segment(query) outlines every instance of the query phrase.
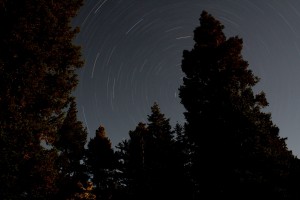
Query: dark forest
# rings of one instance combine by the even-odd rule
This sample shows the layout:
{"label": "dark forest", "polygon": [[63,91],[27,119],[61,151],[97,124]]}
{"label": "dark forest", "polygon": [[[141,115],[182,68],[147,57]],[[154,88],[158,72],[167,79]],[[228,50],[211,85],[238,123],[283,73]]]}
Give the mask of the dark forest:
{"label": "dark forest", "polygon": [[0,177],[0,199],[6,200],[23,199],[60,199],[64,200],[91,199],[111,200],[128,199],[132,200],[171,199],[195,200],[202,199],[300,199],[300,160],[287,148],[286,139],[279,136],[279,128],[271,121],[271,114],[262,110],[269,105],[264,92],[254,93],[253,88],[259,81],[259,77],[255,76],[242,56],[243,42],[242,38],[236,36],[227,38],[222,30],[226,27],[205,10],[200,13],[199,26],[194,29],[194,47],[190,50],[183,50],[181,68],[184,75],[182,84],[178,89],[181,102],[185,109],[185,123],[171,126],[170,119],[161,112],[158,102],[154,101],[146,123],[138,123],[135,129],[128,132],[128,136],[114,148],[102,124],[95,132],[94,137],[88,140],[86,127],[78,120],[76,100],[72,93],[79,83],[76,71],[85,65],[80,46],[76,46],[73,41],[81,27],[72,27],[71,22],[83,4],[83,0],[63,1],[30,0],[18,1],[0,0],[1,29],[0,46]]}

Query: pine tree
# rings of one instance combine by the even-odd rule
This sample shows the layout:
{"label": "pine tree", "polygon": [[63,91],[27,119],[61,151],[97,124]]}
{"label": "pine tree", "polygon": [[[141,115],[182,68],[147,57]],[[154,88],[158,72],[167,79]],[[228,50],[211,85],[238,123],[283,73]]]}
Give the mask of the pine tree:
{"label": "pine tree", "polygon": [[54,143],[55,148],[59,151],[58,164],[60,175],[60,184],[59,186],[61,189],[60,195],[62,195],[65,197],[59,197],[64,199],[73,194],[76,189],[78,181],[85,182],[87,179],[86,171],[83,164],[84,157],[85,151],[85,146],[87,138],[87,132],[85,127],[84,129],[82,122],[77,120],[77,109],[76,105],[75,98],[71,98],[69,108],[66,116],[62,125],[57,134],[58,134],[57,140]]}
{"label": "pine tree", "polygon": [[174,131],[173,131],[169,121],[161,111],[157,103],[155,103],[151,108],[151,113],[148,117],[148,123],[146,124],[140,122],[134,131],[130,131],[129,134],[130,138],[120,143],[118,147],[119,151],[118,153],[123,166],[120,170],[123,174],[124,185],[127,185],[127,192],[130,199],[167,199],[186,198],[188,194],[185,185],[187,181],[184,170],[184,165],[183,160],[178,158],[181,156],[181,149],[179,149],[174,138]]}
{"label": "pine tree", "polygon": [[173,199],[182,198],[186,199],[188,195],[184,184],[187,184],[183,166],[184,166],[184,161],[178,158],[182,155],[181,154],[180,150],[176,144],[174,137],[174,132],[170,124],[170,119],[166,118],[164,114],[160,110],[159,105],[155,102],[151,109],[151,113],[148,117],[148,130],[153,139],[151,145],[149,149],[151,163],[149,163],[150,169],[148,175],[150,178],[149,183],[152,187],[151,198],[154,199]]}
{"label": "pine tree", "polygon": [[148,185],[148,177],[147,171],[149,170],[148,163],[148,147],[151,142],[152,138],[148,131],[146,124],[140,122],[137,126],[134,131],[129,131],[129,139],[123,141],[117,145],[117,153],[120,164],[119,169],[122,175],[120,178],[123,185],[125,185],[125,188],[123,188],[123,192],[128,199],[136,200],[139,199],[147,199],[150,194],[150,189]]}
{"label": "pine tree", "polygon": [[148,115],[148,128],[151,133],[152,133],[153,137],[159,141],[163,142],[166,141],[166,143],[170,144],[173,139],[173,133],[171,129],[172,129],[169,120],[170,122],[170,119],[166,119],[164,115],[165,114],[162,114],[160,110],[159,105],[155,102],[153,106],[151,108],[151,113],[152,114]]}
{"label": "pine tree", "polygon": [[[191,169],[190,147],[188,139],[185,133],[184,132],[184,128],[181,124],[177,123],[176,124],[174,129],[175,137],[175,143],[173,149],[173,154],[175,155],[176,163],[176,168],[177,174],[176,178],[178,179],[177,183],[180,188],[179,190],[181,195],[181,199],[185,199],[188,200],[193,198],[192,195],[194,190],[193,185],[193,180],[190,173]],[[176,195],[179,196],[179,194]]]}
{"label": "pine tree", "polygon": [[203,11],[200,18],[200,26],[195,29],[194,34],[195,45],[191,51],[183,51],[182,70],[185,74],[180,91],[181,102],[187,110],[184,114],[186,119],[185,132],[190,144],[192,165],[191,172],[195,189],[195,199],[208,195],[212,198],[223,198],[228,197],[238,199],[265,197],[283,198],[286,193],[286,188],[282,183],[286,180],[289,168],[289,161],[294,158],[286,146],[285,139],[279,137],[279,129],[271,122],[271,114],[262,111],[268,104],[264,93],[254,94],[252,89],[259,80],[248,67],[248,63],[242,58],[242,39],[235,37],[226,38],[223,32],[224,26],[211,15]]}
{"label": "pine tree", "polygon": [[[68,104],[68,100],[77,83],[76,69],[83,65],[80,54],[80,48],[71,43],[78,30],[71,27],[70,22],[82,4],[82,0],[68,1],[57,1],[35,0],[13,1],[0,0],[0,20],[2,27],[0,33],[0,127],[1,136],[0,143],[6,143],[1,148],[1,182],[6,184],[5,191],[1,189],[0,199],[18,199],[22,198],[39,199],[52,199],[54,194],[60,189],[56,187],[56,181],[58,177],[58,170],[55,164],[58,155],[52,143],[56,140],[57,132],[62,124],[64,111]],[[48,149],[41,145],[44,140],[48,145]]]}
{"label": "pine tree", "polygon": [[110,199],[113,192],[115,188],[115,177],[114,177],[116,162],[116,158],[113,150],[111,144],[111,142],[107,136],[105,130],[103,126],[100,126],[96,131],[95,137],[89,140],[88,147],[86,154],[87,159],[86,161],[89,171],[92,176],[92,181],[95,186],[95,190],[97,198],[102,199]]}

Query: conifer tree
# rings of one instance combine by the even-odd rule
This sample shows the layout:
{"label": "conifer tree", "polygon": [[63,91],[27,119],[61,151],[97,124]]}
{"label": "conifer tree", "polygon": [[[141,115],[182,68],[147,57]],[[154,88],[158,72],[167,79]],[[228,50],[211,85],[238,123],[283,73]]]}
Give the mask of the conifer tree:
{"label": "conifer tree", "polygon": [[122,170],[124,175],[123,179],[128,190],[127,190],[130,199],[167,199],[186,198],[187,191],[183,185],[187,183],[183,168],[184,164],[182,159],[178,159],[181,154],[180,150],[177,147],[174,137],[174,131],[173,131],[169,121],[161,112],[157,103],[155,103],[151,108],[151,113],[148,117],[148,124],[139,123],[135,130],[129,132],[130,140],[126,140],[119,144],[118,148],[119,150],[120,160],[122,160],[123,166]]}
{"label": "conifer tree", "polygon": [[[65,109],[72,91],[78,83],[75,70],[82,66],[83,62],[80,55],[80,48],[74,45],[72,41],[78,30],[71,27],[70,22],[82,4],[82,0],[67,1],[26,0],[22,1],[10,0],[12,1],[0,0],[0,20],[2,27],[0,33],[0,136],[0,143],[7,144],[1,147],[1,182],[5,184],[5,191],[1,189],[0,199],[53,199],[53,195],[60,189],[56,187],[56,181],[58,177],[58,170],[55,164],[58,154],[52,144],[56,140],[57,132],[62,124]],[[43,141],[48,144],[49,149],[41,145]]]}
{"label": "conifer tree", "polygon": [[86,170],[83,164],[84,157],[85,151],[85,146],[87,138],[87,132],[83,125],[81,121],[78,121],[77,116],[77,109],[76,105],[75,98],[71,98],[69,108],[66,116],[62,125],[57,134],[58,134],[57,139],[54,143],[55,148],[59,151],[59,155],[57,164],[59,169],[60,175],[60,182],[59,187],[62,188],[59,195],[63,195],[65,198],[73,194],[77,187],[77,182],[86,182],[87,178]]}
{"label": "conifer tree", "polygon": [[194,188],[190,172],[191,164],[190,151],[190,147],[188,139],[185,133],[184,132],[184,128],[181,124],[177,123],[176,124],[174,128],[175,138],[175,143],[173,149],[173,155],[175,155],[176,163],[176,172],[177,184],[179,188],[177,189],[181,192],[176,194],[178,197],[180,194],[182,199],[188,199],[186,200],[192,199],[192,196]]}
{"label": "conifer tree", "polygon": [[95,190],[97,198],[102,199],[110,199],[115,188],[115,178],[114,176],[116,164],[116,158],[113,150],[111,144],[111,142],[107,136],[105,130],[103,126],[100,126],[96,131],[95,137],[89,140],[88,147],[86,154],[86,165],[87,163],[89,173],[92,175],[92,181],[95,186]]}
{"label": "conifer tree", "polygon": [[160,110],[159,105],[155,102],[151,109],[151,113],[148,117],[148,129],[149,133],[152,137],[151,145],[149,149],[149,155],[151,163],[148,164],[150,168],[148,175],[150,177],[149,182],[152,188],[151,199],[166,199],[187,198],[184,188],[183,184],[187,184],[184,180],[184,171],[182,167],[184,165],[183,160],[178,159],[180,155],[180,151],[178,151],[175,141],[174,136],[174,132],[170,124],[170,119],[166,118],[164,114]]}
{"label": "conifer tree", "polygon": [[262,111],[268,104],[264,93],[254,94],[252,89],[259,80],[248,67],[248,63],[242,58],[242,39],[233,36],[227,39],[223,31],[224,26],[211,15],[203,11],[200,18],[200,26],[195,29],[194,34],[195,45],[191,51],[183,51],[182,70],[185,74],[180,91],[181,102],[187,110],[184,114],[186,119],[185,132],[190,144],[192,165],[191,172],[195,189],[194,194],[196,199],[208,195],[213,199],[229,197],[235,199],[272,198],[283,199],[286,193],[285,181],[289,172],[289,164],[293,156],[286,146],[285,139],[279,136],[279,130],[271,120],[271,114]]}
{"label": "conifer tree", "polygon": [[123,188],[123,192],[128,199],[136,200],[139,199],[147,199],[150,194],[150,189],[148,183],[148,177],[147,171],[149,170],[148,163],[148,152],[151,139],[146,124],[140,122],[137,126],[134,131],[129,131],[129,140],[124,140],[118,144],[117,149],[118,149],[117,153],[120,164],[119,169],[122,173],[122,176],[120,178],[123,185],[125,185],[125,188]]}

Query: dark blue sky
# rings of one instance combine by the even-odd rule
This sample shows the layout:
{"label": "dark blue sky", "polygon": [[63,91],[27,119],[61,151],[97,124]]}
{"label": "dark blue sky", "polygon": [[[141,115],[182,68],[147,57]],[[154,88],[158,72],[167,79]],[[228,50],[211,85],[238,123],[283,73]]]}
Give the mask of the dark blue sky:
{"label": "dark blue sky", "polygon": [[154,101],[158,102],[163,113],[171,119],[172,124],[184,122],[183,108],[178,97],[178,89],[182,81],[183,74],[180,66],[183,50],[190,50],[194,44],[193,37],[193,30],[200,25],[198,20],[202,11],[206,10],[219,20],[225,27],[224,31],[227,37],[238,35],[244,40],[243,57],[249,62],[249,66],[257,76],[261,78],[254,91],[264,91],[270,104],[265,112],[271,112],[273,121],[280,129],[280,137],[288,137],[287,146],[296,155],[300,156],[300,105],[300,5],[300,0],[171,0],[87,0],[73,23],[81,28],[75,42],[81,46],[86,65],[79,72],[80,81],[75,93],[77,99],[79,119],[83,121],[89,131],[89,137],[94,137],[95,131],[101,123],[104,127],[114,146],[123,139],[128,138],[128,131],[134,129],[138,122],[146,122],[147,116]]}

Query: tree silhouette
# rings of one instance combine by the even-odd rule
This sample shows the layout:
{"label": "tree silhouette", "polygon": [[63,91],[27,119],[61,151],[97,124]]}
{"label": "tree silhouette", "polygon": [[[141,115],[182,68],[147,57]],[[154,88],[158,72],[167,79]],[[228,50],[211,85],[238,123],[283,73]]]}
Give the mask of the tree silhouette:
{"label": "tree silhouette", "polygon": [[146,164],[148,163],[148,158],[147,154],[150,137],[146,124],[140,122],[137,126],[134,131],[129,131],[129,136],[130,138],[119,143],[117,147],[118,151],[117,152],[118,158],[121,162],[119,168],[123,175],[120,178],[123,185],[125,185],[125,188],[123,188],[123,192],[127,197],[129,199],[147,199],[150,192],[149,192],[147,172],[148,168]]}
{"label": "tree silhouette", "polygon": [[200,18],[200,26],[195,29],[194,34],[195,45],[191,51],[183,51],[182,70],[185,74],[179,95],[186,110],[184,114],[186,119],[185,132],[190,144],[191,158],[192,165],[191,170],[195,189],[194,194],[196,199],[208,195],[213,199],[229,197],[236,199],[251,199],[264,197],[282,199],[285,194],[286,189],[283,183],[287,178],[290,160],[294,158],[291,152],[287,150],[285,139],[279,137],[279,129],[271,122],[271,113],[264,113],[262,110],[268,103],[263,92],[255,95],[252,89],[259,80],[248,67],[248,63],[242,58],[242,39],[235,37],[226,38],[223,32],[224,26],[211,15],[203,11]]}
{"label": "tree silhouette", "polygon": [[[63,115],[72,91],[77,84],[76,69],[83,65],[80,54],[80,48],[71,43],[78,30],[71,27],[70,22],[82,4],[82,0],[68,1],[38,1],[34,0],[12,1],[0,0],[0,21],[2,25],[0,33],[0,122],[1,135],[0,142],[7,145],[1,146],[1,182],[6,184],[0,191],[0,199],[18,199],[22,198],[39,199],[52,199],[54,194],[60,189],[56,187],[56,181],[58,177],[58,171],[55,165],[57,154],[52,142],[56,141],[57,132],[63,121]],[[48,144],[48,149],[41,145],[43,141]]]}
{"label": "tree silhouette", "polygon": [[177,186],[178,186],[177,190],[181,192],[175,194],[178,198],[183,199],[192,199],[193,197],[193,193],[194,189],[193,180],[190,173],[191,169],[191,160],[190,155],[191,155],[189,142],[187,137],[185,133],[184,132],[184,127],[178,123],[175,126],[174,130],[175,136],[175,143],[172,151],[175,156],[176,162],[175,167],[177,181]]}
{"label": "tree silhouette", "polygon": [[148,123],[146,124],[140,122],[134,131],[130,131],[129,134],[130,138],[121,142],[117,148],[119,149],[118,153],[122,166],[119,170],[123,172],[123,182],[126,187],[125,188],[130,199],[169,199],[184,198],[187,191],[185,188],[187,181],[184,171],[184,167],[181,150],[177,145],[174,136],[174,131],[173,131],[169,121],[161,112],[157,103],[155,103],[151,108],[151,113],[148,117]]}
{"label": "tree silhouette", "polygon": [[151,113],[148,117],[148,131],[152,138],[151,145],[148,151],[149,153],[149,158],[150,162],[148,164],[150,168],[148,176],[149,176],[149,184],[152,186],[151,199],[172,199],[180,197],[181,191],[180,185],[182,184],[177,180],[181,180],[180,177],[182,171],[179,171],[179,166],[183,165],[183,163],[179,163],[177,159],[177,155],[175,150],[175,146],[174,133],[170,124],[170,119],[167,119],[164,114],[162,114],[159,107],[156,101],[151,108]]}
{"label": "tree silhouette", "polygon": [[73,194],[77,186],[77,181],[85,182],[87,179],[86,170],[83,164],[83,159],[85,151],[85,146],[87,138],[87,132],[85,127],[84,129],[82,122],[77,120],[77,109],[75,99],[71,97],[69,109],[62,125],[57,134],[58,134],[57,140],[54,143],[54,145],[59,152],[59,155],[57,164],[59,169],[60,175],[60,182],[59,187],[64,189],[59,192],[65,197],[59,197],[64,199]]}
{"label": "tree silhouette", "polygon": [[106,135],[104,127],[100,126],[96,131],[96,134],[94,138],[90,139],[86,155],[87,157],[86,163],[88,167],[89,171],[92,176],[92,180],[95,186],[95,190],[97,198],[102,199],[110,199],[115,186],[114,173],[116,165],[116,158],[113,150],[110,141]]}

